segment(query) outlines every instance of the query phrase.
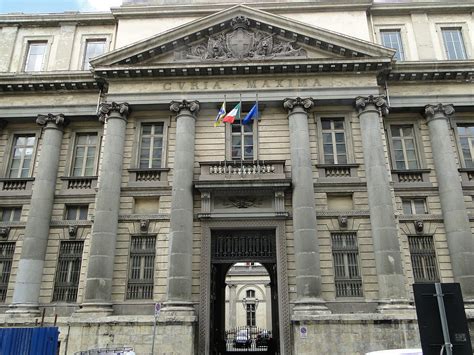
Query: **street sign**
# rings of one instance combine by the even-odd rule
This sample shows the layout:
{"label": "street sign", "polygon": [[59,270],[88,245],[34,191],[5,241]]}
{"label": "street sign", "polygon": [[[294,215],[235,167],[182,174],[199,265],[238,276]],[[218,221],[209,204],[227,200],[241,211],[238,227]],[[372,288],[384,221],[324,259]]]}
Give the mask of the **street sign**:
{"label": "street sign", "polygon": [[[459,283],[441,283],[439,289],[440,293],[436,289],[435,284],[420,284],[413,284],[417,316],[421,343],[424,355],[439,355],[442,347],[444,346],[443,354],[468,355],[472,355],[472,350],[470,338],[461,291]],[[453,350],[445,349],[448,338]],[[445,310],[444,314],[440,314],[440,301]],[[444,331],[443,330],[443,322],[445,322]]]}
{"label": "street sign", "polygon": [[301,326],[300,329],[300,338],[304,339],[307,338],[307,327],[305,326]]}

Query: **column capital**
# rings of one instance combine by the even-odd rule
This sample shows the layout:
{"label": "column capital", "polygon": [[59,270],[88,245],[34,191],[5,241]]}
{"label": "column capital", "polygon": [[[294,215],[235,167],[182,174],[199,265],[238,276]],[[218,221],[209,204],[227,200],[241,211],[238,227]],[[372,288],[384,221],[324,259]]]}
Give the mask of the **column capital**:
{"label": "column capital", "polygon": [[37,124],[41,126],[46,126],[48,122],[49,123],[53,123],[57,126],[64,126],[66,123],[65,117],[63,114],[59,114],[55,115],[55,114],[48,113],[47,115],[39,114],[38,115],[36,121]]}
{"label": "column capital", "polygon": [[314,105],[314,100],[311,98],[304,98],[298,97],[294,98],[285,98],[283,102],[283,107],[289,111],[293,110],[296,107],[302,107],[305,111],[309,111]]}
{"label": "column capital", "polygon": [[386,99],[384,95],[380,95],[374,96],[375,95],[370,95],[366,97],[362,96],[356,97],[355,102],[355,106],[359,114],[367,110],[369,105],[373,105],[378,112],[383,116],[389,115],[389,108]]}
{"label": "column capital", "polygon": [[110,103],[101,103],[99,109],[98,113],[99,121],[103,123],[105,123],[110,117],[112,113],[117,113],[125,120],[126,120],[130,110],[129,105],[127,102],[121,103],[112,102]]}
{"label": "column capital", "polygon": [[451,104],[444,105],[440,103],[436,105],[426,105],[424,108],[424,114],[428,122],[432,120],[437,116],[436,118],[442,118],[446,119],[455,112],[454,106]]}
{"label": "column capital", "polygon": [[193,116],[197,115],[198,111],[199,111],[200,107],[199,101],[195,100],[190,101],[184,100],[180,101],[171,101],[170,104],[170,111],[175,112],[179,114],[182,110],[188,110]]}

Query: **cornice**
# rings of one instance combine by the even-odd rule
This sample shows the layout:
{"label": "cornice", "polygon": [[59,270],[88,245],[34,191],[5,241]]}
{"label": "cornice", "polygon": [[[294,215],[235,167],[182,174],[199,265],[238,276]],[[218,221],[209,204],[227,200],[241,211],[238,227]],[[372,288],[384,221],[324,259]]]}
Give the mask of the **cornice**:
{"label": "cornice", "polygon": [[110,13],[99,12],[95,13],[84,13],[71,11],[71,12],[54,13],[44,14],[32,14],[18,13],[0,14],[0,26],[12,26],[16,25],[27,26],[40,26],[44,27],[51,26],[58,26],[62,23],[75,23],[79,25],[116,25],[116,18]]}
{"label": "cornice", "polygon": [[55,72],[27,73],[0,73],[0,93],[19,92],[32,92],[37,91],[41,92],[62,91],[97,91],[104,86],[104,81],[94,77],[91,72],[53,71]]}
{"label": "cornice", "polygon": [[169,17],[178,15],[183,16],[195,16],[210,15],[214,13],[228,8],[239,3],[245,3],[246,6],[276,14],[285,14],[291,12],[302,12],[347,11],[367,11],[372,3],[372,0],[355,0],[351,1],[343,0],[328,0],[324,1],[312,2],[306,1],[287,3],[278,2],[258,3],[251,3],[240,1],[217,2],[213,4],[208,3],[204,4],[172,5],[127,5],[111,9],[112,14],[117,18]]}
{"label": "cornice", "polygon": [[390,4],[384,3],[377,3],[372,5],[369,10],[372,15],[404,15],[414,13],[443,14],[450,14],[457,13],[466,14],[474,10],[474,0],[458,0],[450,1],[446,0],[442,1],[438,0],[439,1],[421,2],[416,1],[401,3],[394,3]]}
{"label": "cornice", "polygon": [[461,61],[429,61],[411,62],[397,63],[393,64],[392,70],[386,74],[388,81],[431,81],[448,80],[471,82],[471,84],[474,80],[474,60],[463,60]]}
{"label": "cornice", "polygon": [[380,72],[390,69],[392,61],[388,58],[368,58],[346,59],[310,59],[302,58],[300,59],[285,60],[277,61],[253,62],[247,63],[243,62],[227,63],[189,63],[163,64],[151,66],[147,66],[99,67],[94,70],[96,75],[101,78],[108,79],[114,79],[140,77],[181,77],[218,76],[249,75],[289,73],[335,73],[354,72],[358,73],[363,72]]}

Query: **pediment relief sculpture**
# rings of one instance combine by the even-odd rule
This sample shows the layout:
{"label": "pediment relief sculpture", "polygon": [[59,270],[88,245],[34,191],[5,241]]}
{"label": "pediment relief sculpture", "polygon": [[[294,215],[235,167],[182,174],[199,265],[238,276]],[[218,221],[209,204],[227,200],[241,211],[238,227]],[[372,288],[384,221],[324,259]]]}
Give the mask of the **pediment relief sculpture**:
{"label": "pediment relief sculpture", "polygon": [[226,61],[252,59],[263,59],[293,57],[307,57],[307,52],[295,42],[288,41],[279,38],[274,34],[249,28],[250,22],[246,16],[235,16],[231,22],[231,30],[212,36],[207,37],[204,41],[194,45],[190,45],[183,49],[175,52],[175,61]]}

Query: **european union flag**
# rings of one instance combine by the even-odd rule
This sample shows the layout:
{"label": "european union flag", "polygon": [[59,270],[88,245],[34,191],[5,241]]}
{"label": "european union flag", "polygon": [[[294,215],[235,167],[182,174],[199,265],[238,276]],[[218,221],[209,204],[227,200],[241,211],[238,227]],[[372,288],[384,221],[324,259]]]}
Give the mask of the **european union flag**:
{"label": "european union flag", "polygon": [[245,117],[242,122],[243,124],[247,124],[251,123],[255,116],[258,120],[258,102],[256,102],[248,113]]}

